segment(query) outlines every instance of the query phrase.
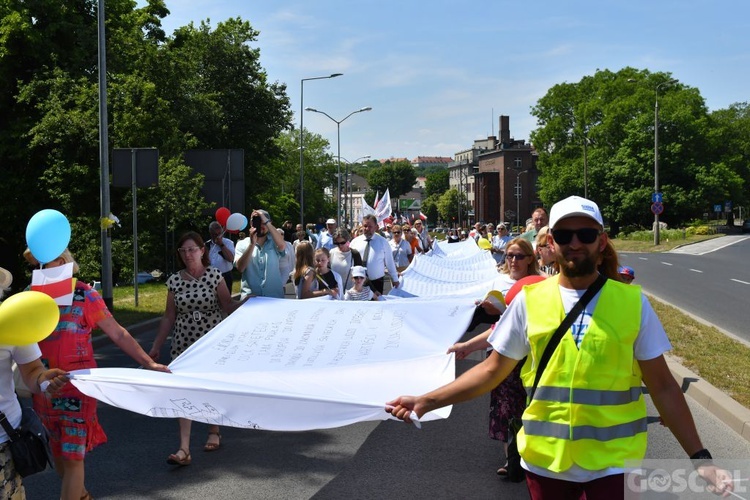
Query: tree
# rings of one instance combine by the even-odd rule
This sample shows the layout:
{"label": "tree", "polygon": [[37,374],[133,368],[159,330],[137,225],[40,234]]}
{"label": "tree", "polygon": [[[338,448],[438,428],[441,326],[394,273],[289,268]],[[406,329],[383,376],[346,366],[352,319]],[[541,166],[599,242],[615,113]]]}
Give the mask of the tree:
{"label": "tree", "polygon": [[426,176],[424,196],[427,198],[433,195],[441,195],[449,189],[449,171],[446,169],[441,169]]}
{"label": "tree", "polygon": [[391,198],[395,199],[411,191],[416,181],[416,175],[413,167],[409,161],[399,161],[397,162],[388,162],[380,167],[371,169],[368,174],[368,182],[371,192],[379,191],[382,195],[388,188]]}
{"label": "tree", "polygon": [[440,217],[444,220],[452,220],[457,217],[460,208],[461,213],[467,213],[470,207],[464,194],[460,193],[457,189],[452,188],[441,195],[437,202],[437,206]]}
{"label": "tree", "polygon": [[[621,225],[650,226],[653,216],[649,210],[654,183],[653,142],[653,111],[656,86],[670,80],[672,75],[625,68],[616,73],[602,70],[577,82],[554,85],[532,110],[540,126],[530,137],[539,152],[540,194],[546,205],[573,194],[584,195],[583,144],[587,144],[588,184],[588,197],[598,202],[615,233]],[[705,210],[707,200],[701,196],[700,175],[708,164],[704,137],[706,132],[707,112],[704,101],[697,90],[675,82],[661,87],[659,95],[660,117],[660,186],[667,209],[662,219],[674,225],[695,217]]]}

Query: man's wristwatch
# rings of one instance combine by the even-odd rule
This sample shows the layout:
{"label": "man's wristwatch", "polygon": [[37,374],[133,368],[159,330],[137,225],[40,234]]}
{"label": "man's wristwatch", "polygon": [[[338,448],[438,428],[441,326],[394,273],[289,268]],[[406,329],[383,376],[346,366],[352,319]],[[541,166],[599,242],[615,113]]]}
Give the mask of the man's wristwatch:
{"label": "man's wristwatch", "polygon": [[704,448],[690,456],[690,460],[694,461],[693,464],[696,469],[701,466],[706,465],[712,465],[712,457],[709,451]]}

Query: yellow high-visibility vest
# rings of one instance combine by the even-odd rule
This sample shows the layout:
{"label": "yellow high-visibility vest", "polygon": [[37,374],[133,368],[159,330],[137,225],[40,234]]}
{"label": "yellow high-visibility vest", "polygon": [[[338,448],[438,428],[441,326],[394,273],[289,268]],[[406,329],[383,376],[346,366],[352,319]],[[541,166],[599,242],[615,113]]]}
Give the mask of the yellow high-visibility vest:
{"label": "yellow high-visibility vest", "polygon": [[[626,460],[641,460],[645,457],[647,442],[646,408],[641,388],[641,370],[634,356],[634,344],[640,328],[641,312],[641,287],[608,280],[602,289],[588,328],[578,349],[570,330],[564,335],[545,369],[533,399],[523,415],[523,429],[518,436],[518,450],[527,463],[556,472],[565,471],[575,464],[587,470],[600,470],[611,467],[623,467]],[[534,285],[524,287],[527,307],[527,333],[530,344],[530,354],[520,374],[528,392],[533,385],[538,363],[549,340],[565,316],[558,285],[560,277],[553,277]]]}

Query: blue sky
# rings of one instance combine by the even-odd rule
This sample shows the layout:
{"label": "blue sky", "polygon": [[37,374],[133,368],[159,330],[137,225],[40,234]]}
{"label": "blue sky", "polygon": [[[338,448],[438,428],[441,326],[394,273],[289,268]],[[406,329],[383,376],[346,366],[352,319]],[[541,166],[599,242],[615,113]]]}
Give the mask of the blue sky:
{"label": "blue sky", "polygon": [[[247,20],[260,34],[254,46],[261,50],[261,63],[271,80],[286,83],[298,127],[300,108],[300,79],[343,72],[341,77],[304,83],[304,106],[323,110],[338,121],[353,111],[369,105],[374,110],[353,115],[341,124],[341,157],[352,161],[367,154],[375,158],[430,156],[449,156],[496,132],[499,114],[510,116],[511,136],[525,140],[537,125],[529,110],[550,87],[561,82],[576,82],[599,69],[618,70],[626,66],[670,73],[684,85],[698,88],[711,111],[750,99],[750,3],[745,0],[637,0],[613,2],[606,0],[503,1],[331,0],[280,1],[266,0],[166,0],[171,14],[162,22],[168,34],[180,26],[210,18],[212,26],[233,16]],[[322,115],[305,111],[304,127],[330,140],[332,154],[336,154],[336,124]]]}

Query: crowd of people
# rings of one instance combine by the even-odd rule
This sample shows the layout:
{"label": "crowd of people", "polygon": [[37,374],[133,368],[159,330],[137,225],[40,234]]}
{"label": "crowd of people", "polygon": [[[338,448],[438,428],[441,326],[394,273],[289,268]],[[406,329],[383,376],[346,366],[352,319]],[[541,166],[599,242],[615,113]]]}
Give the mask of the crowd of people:
{"label": "crowd of people", "polygon": [[[710,453],[702,446],[682,393],[670,374],[662,355],[671,347],[662,326],[638,287],[626,286],[636,278],[633,268],[619,265],[616,251],[607,237],[598,207],[592,201],[572,196],[553,205],[550,216],[544,208],[535,209],[526,232],[512,239],[505,223],[474,224],[470,232],[450,230],[446,241],[453,243],[473,238],[478,247],[489,252],[498,264],[494,288],[505,296],[519,281],[534,277],[538,283],[523,288],[503,312],[489,301],[480,302],[468,331],[485,322],[483,332],[448,348],[459,360],[478,350],[486,350],[484,361],[451,383],[422,396],[401,396],[386,404],[386,411],[407,422],[432,410],[490,392],[489,437],[504,443],[498,475],[508,475],[508,444],[516,431],[510,421],[523,419],[524,427],[516,437],[531,498],[601,498],[621,495],[625,460],[644,458],[646,442],[646,413],[640,386],[644,381],[663,419],[692,459],[710,460]],[[400,275],[419,254],[429,252],[435,244],[423,222],[381,225],[375,216],[367,216],[351,230],[328,218],[320,229],[286,221],[277,229],[266,210],[253,210],[248,230],[235,243],[216,220],[208,226],[208,240],[193,230],[182,235],[175,250],[179,270],[168,278],[165,312],[148,354],[114,319],[98,293],[87,284],[76,281],[72,305],[60,307],[60,321],[54,332],[40,343],[22,347],[0,346],[0,409],[15,427],[21,418],[9,362],[17,362],[23,379],[34,393],[33,404],[50,433],[51,447],[61,484],[61,499],[92,499],[83,479],[85,454],[108,439],[96,416],[96,402],[68,383],[67,372],[95,367],[90,332],[97,327],[143,368],[167,372],[170,368],[159,363],[161,350],[171,333],[170,360],[174,359],[245,302],[255,296],[285,298],[285,285],[293,283],[296,300],[327,296],[334,300],[377,301],[385,292],[386,274],[393,288],[400,285]],[[608,279],[584,309],[549,361],[555,368],[535,373],[552,332],[600,275]],[[6,447],[8,437],[0,428],[0,469],[7,498],[23,498],[23,486]],[[179,446],[166,460],[171,465],[186,466],[192,463],[190,446],[191,420],[179,417]],[[724,492],[732,489],[724,471],[708,464],[700,473]],[[33,268],[52,268],[76,261],[67,249],[55,260],[40,264],[28,250],[24,255]],[[221,448],[220,428],[211,424],[203,450],[209,453]],[[232,298],[233,272],[240,274],[239,299]],[[0,268],[0,293],[9,285],[7,272]],[[598,430],[593,438],[587,434],[593,426]],[[585,439],[576,437],[579,428]]]}

